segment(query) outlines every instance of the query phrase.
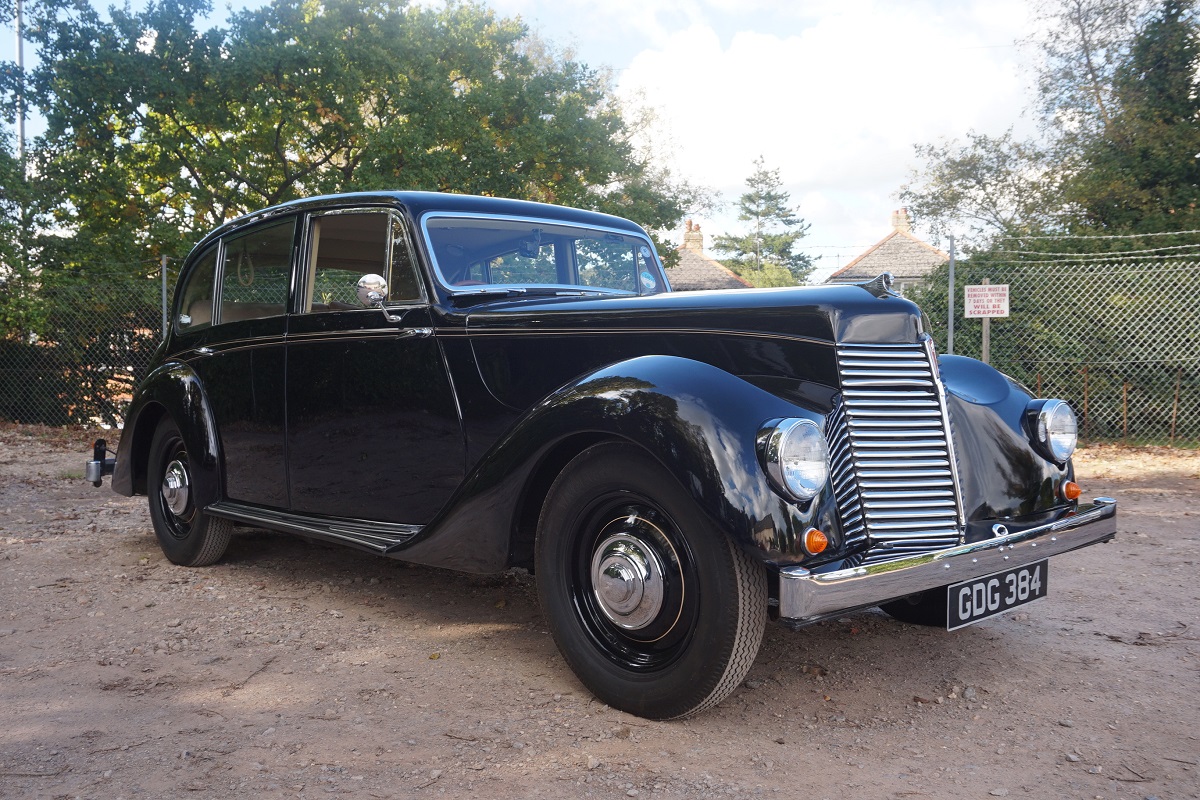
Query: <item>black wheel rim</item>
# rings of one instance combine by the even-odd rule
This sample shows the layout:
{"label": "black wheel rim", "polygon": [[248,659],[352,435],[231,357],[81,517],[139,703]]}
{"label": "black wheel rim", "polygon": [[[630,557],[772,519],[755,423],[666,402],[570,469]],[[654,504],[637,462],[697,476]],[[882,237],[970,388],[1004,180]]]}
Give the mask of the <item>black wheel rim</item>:
{"label": "black wheel rim", "polygon": [[[160,485],[154,495],[157,507],[166,527],[166,532],[175,539],[186,539],[190,533],[195,513],[195,508],[190,495],[191,485],[188,455],[181,439],[176,437],[169,440],[164,448],[164,455],[160,472]],[[167,485],[173,476],[182,480],[184,492],[182,506],[178,511],[171,509],[172,497],[179,497],[171,494]]]}
{"label": "black wheel rim", "polygon": [[[597,498],[578,515],[565,576],[574,613],[594,647],[614,664],[631,671],[650,672],[670,665],[685,651],[696,625],[698,602],[696,565],[688,542],[672,518],[652,501],[622,492]],[[643,579],[638,577],[639,563],[646,574]],[[632,589],[626,599],[621,586]],[[656,588],[654,578],[661,579]]]}

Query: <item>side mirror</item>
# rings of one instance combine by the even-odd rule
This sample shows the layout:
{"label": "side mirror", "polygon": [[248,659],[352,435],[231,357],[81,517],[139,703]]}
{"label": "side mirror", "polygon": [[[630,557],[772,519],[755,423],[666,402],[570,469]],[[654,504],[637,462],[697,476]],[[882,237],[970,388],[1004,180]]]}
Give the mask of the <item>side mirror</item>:
{"label": "side mirror", "polygon": [[385,279],[377,274],[367,274],[360,278],[357,283],[356,290],[359,301],[365,307],[372,307],[379,306],[386,300],[388,287]]}

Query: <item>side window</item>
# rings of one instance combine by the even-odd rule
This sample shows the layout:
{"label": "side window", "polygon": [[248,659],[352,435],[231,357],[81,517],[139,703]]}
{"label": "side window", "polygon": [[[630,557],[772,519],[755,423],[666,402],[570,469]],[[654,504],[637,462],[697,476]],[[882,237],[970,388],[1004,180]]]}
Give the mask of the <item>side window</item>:
{"label": "side window", "polygon": [[611,235],[603,239],[580,239],[575,242],[579,284],[586,286],[598,286],[637,292],[638,288],[637,274],[639,267],[635,243],[623,241],[624,237]]}
{"label": "side window", "polygon": [[196,259],[178,291],[180,299],[176,321],[176,330],[180,332],[194,331],[209,327],[212,322],[213,294],[218,247],[214,245]]}
{"label": "side window", "polygon": [[389,300],[397,301],[419,300],[422,294],[415,270],[404,225],[401,219],[385,210],[321,215],[313,218],[311,224],[311,253],[308,268],[308,299],[304,306],[305,311],[357,310],[363,307],[357,296],[358,280],[368,274],[381,275],[389,284]]}
{"label": "side window", "polygon": [[290,281],[295,220],[293,219],[252,230],[244,234],[227,238],[225,242],[220,298],[220,323],[255,319],[285,314]]}

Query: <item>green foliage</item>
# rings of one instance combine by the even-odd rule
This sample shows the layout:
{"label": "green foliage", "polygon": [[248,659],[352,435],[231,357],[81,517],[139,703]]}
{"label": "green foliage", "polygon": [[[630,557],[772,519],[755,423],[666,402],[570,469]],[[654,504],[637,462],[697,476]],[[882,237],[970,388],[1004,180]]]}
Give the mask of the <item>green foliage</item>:
{"label": "green foliage", "polygon": [[[732,253],[732,257],[723,260],[723,264],[757,285],[794,285],[804,280],[813,269],[810,256],[792,251],[794,246],[807,232],[809,227],[790,206],[790,194],[783,190],[778,169],[766,169],[763,157],[754,161],[755,170],[746,180],[748,191],[741,195],[739,202],[739,221],[750,222],[750,230],[744,235],[723,234],[714,238],[713,249],[719,252]],[[754,272],[762,281],[775,281],[783,279],[773,267],[781,267],[790,273],[791,283],[757,283],[745,273]]]}
{"label": "green foliage", "polygon": [[1157,232],[1194,229],[1200,222],[1197,206],[1200,198],[1200,94],[1197,70],[1200,65],[1200,38],[1191,4],[1167,0],[1137,33],[1127,58],[1115,74],[1111,120],[1106,134],[1089,141],[1083,155],[1083,167],[1069,183],[1068,196],[1080,209],[1085,223],[1091,227],[1124,232]]}
{"label": "green foliage", "polygon": [[1044,141],[1017,141],[1009,131],[998,138],[969,133],[966,142],[917,145],[916,152],[923,166],[899,195],[936,237],[954,229],[968,246],[987,251],[997,236],[1026,236],[1044,232],[1121,234],[1183,230],[1200,227],[1200,165],[1195,157],[1200,150],[1200,43],[1197,18],[1192,0],[1163,0],[1147,11],[1148,3],[1129,0],[1059,0],[1044,6],[1039,19],[1048,26],[1038,40],[1043,57],[1038,86]]}
{"label": "green foliage", "polygon": [[1055,0],[1035,4],[1035,20],[1042,24],[1041,31],[1031,39],[1042,56],[1037,76],[1038,108],[1044,129],[1053,131],[1055,140],[1064,140],[1068,150],[1075,151],[1080,143],[1104,134],[1111,122],[1114,78],[1128,54],[1131,41],[1148,4],[1145,0]]}
{"label": "green foliage", "polygon": [[[630,217],[650,229],[671,229],[696,200],[696,191],[656,165],[653,152],[634,144],[634,131],[612,94],[609,78],[532,37],[522,23],[470,2],[433,6],[398,0],[278,0],[233,14],[225,27],[206,27],[209,0],[160,0],[101,11],[85,0],[44,0],[27,6],[28,34],[41,65],[26,80],[29,98],[46,118],[47,130],[31,149],[31,181],[20,181],[7,140],[0,148],[0,337],[26,343],[37,337],[37,358],[62,355],[62,365],[110,362],[123,330],[152,332],[154,317],[134,321],[88,288],[114,280],[141,315],[141,292],[156,304],[158,263],[163,255],[178,263],[204,231],[263,206],[309,195],[358,190],[417,189],[515,197],[595,209]],[[12,65],[0,65],[0,106],[10,115],[18,76]],[[120,387],[73,371],[88,398]],[[67,325],[77,325],[83,338],[73,341]],[[0,15],[11,12],[11,2],[0,0]]]}
{"label": "green foliage", "polygon": [[797,280],[794,274],[785,267],[779,264],[765,262],[760,270],[749,267],[744,268],[739,275],[756,288],[797,286]]}
{"label": "green foliage", "polygon": [[916,146],[916,154],[926,165],[923,171],[913,173],[911,181],[898,195],[918,222],[925,224],[935,242],[940,243],[947,235],[958,232],[960,245],[983,246],[997,235],[1013,235],[1042,229],[1051,225],[1058,210],[1062,176],[1052,155],[1035,143],[1014,139],[1011,129],[997,138],[968,131],[965,143],[947,141]]}
{"label": "green foliage", "polygon": [[114,9],[108,23],[89,7],[57,0],[44,11],[36,34],[44,62],[37,81],[49,123],[43,168],[69,200],[55,208],[59,223],[71,226],[93,245],[101,237],[129,242],[134,232],[142,245],[192,241],[199,232],[252,209],[302,196],[350,190],[421,189],[517,197],[625,213],[653,228],[674,224],[684,211],[671,186],[629,143],[625,122],[602,75],[531,40],[523,24],[471,3],[429,8],[397,1],[283,0],[233,15],[227,29],[199,30],[197,20],[208,8],[203,0],[175,0],[151,5],[142,13]]}

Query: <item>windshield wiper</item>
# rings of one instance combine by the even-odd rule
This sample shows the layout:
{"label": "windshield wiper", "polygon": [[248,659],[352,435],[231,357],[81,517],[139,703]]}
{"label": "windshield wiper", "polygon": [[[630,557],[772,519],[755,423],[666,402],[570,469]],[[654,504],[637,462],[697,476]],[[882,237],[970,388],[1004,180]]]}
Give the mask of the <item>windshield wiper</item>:
{"label": "windshield wiper", "polygon": [[491,295],[504,296],[518,295],[527,293],[527,289],[523,287],[499,287],[491,286],[478,288],[458,290],[453,290],[449,293],[451,297],[487,296]]}
{"label": "windshield wiper", "polygon": [[453,290],[449,293],[451,297],[473,297],[525,295],[542,297],[547,296],[577,297],[592,296],[604,296],[621,293],[617,291],[599,288],[572,288],[568,289],[549,287],[524,287],[486,286],[472,289]]}

